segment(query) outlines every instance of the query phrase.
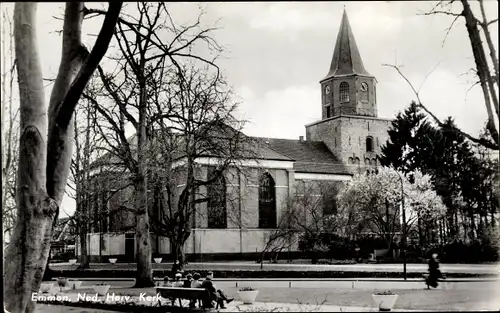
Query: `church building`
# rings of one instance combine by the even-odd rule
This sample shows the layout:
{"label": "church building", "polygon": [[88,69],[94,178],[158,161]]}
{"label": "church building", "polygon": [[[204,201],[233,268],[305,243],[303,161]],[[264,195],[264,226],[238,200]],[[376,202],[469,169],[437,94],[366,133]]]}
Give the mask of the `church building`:
{"label": "church building", "polygon": [[[374,170],[378,165],[382,146],[388,139],[387,133],[391,120],[378,117],[377,110],[376,88],[377,79],[365,69],[345,10],[340,25],[330,66],[326,75],[319,83],[322,113],[318,121],[305,125],[306,136],[297,139],[255,138],[262,146],[259,160],[242,160],[241,164],[246,168],[246,174],[242,175],[230,168],[222,181],[221,190],[232,199],[222,222],[214,222],[210,217],[210,210],[214,203],[198,203],[196,210],[202,213],[195,221],[184,250],[189,260],[239,259],[255,257],[265,246],[268,233],[277,227],[286,201],[294,195],[296,185],[320,182],[342,183],[351,180],[354,174]],[[100,261],[106,262],[108,258],[117,258],[119,262],[133,262],[135,253],[134,232],[115,226],[109,219],[103,227],[91,228],[88,237],[87,249],[92,262]],[[152,235],[151,241],[153,252],[169,260],[170,250],[169,238]],[[210,176],[210,161],[206,158],[199,158],[196,162],[202,166],[206,166],[201,175]],[[119,199],[112,199],[105,204],[106,208],[119,205]],[[238,219],[231,218],[230,210],[238,210]],[[298,251],[298,245],[290,248],[291,252]]]}

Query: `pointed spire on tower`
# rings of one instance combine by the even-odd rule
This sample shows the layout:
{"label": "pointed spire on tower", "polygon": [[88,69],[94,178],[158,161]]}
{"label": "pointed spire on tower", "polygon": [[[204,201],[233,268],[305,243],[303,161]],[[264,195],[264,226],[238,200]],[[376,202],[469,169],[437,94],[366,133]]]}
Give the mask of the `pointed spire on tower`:
{"label": "pointed spire on tower", "polygon": [[344,5],[344,10],[338,34],[330,69],[327,75],[324,79],[339,75],[351,75],[355,74],[374,77],[367,72],[364,66],[351,29],[346,11]]}

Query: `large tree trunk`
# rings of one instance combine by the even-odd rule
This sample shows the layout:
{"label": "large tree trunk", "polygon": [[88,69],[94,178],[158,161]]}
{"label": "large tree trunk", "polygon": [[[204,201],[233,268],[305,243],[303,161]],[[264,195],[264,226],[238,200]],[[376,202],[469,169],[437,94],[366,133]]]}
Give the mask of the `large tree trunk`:
{"label": "large tree trunk", "polygon": [[81,219],[79,221],[79,231],[80,251],[80,264],[77,269],[85,269],[90,268],[89,262],[89,258],[87,250],[88,250],[87,245],[87,227],[88,223],[85,220]]}
{"label": "large tree trunk", "polygon": [[[499,72],[499,64],[495,47],[491,38],[490,32],[488,26],[489,28],[489,26],[486,15],[483,2],[485,1],[483,0],[479,0],[480,7],[483,20],[481,24],[488,46],[492,63],[495,71],[495,77],[494,77],[497,85],[498,85],[500,77]],[[498,110],[497,113],[498,115]]]}
{"label": "large tree trunk", "polygon": [[486,56],[477,25],[477,20],[474,15],[467,0],[461,0],[463,7],[463,14],[466,22],[466,26],[470,40],[475,62],[476,64],[477,73],[483,93],[488,116],[488,122],[487,127],[495,143],[499,144],[498,131],[493,113],[492,105],[495,109],[497,117],[496,119],[498,122],[499,108],[498,99],[494,88],[492,79],[491,78]]}
{"label": "large tree trunk", "polygon": [[37,292],[43,276],[49,253],[52,228],[52,222],[58,210],[57,203],[49,197],[46,191],[46,151],[47,114],[44,97],[42,75],[37,48],[35,28],[36,3],[16,3],[14,15],[14,29],[20,97],[21,119],[19,153],[17,202],[18,208],[16,226],[4,259],[4,286],[5,308],[11,312],[32,312],[34,308],[31,298],[32,292]]}
{"label": "large tree trunk", "polygon": [[173,262],[178,261],[179,265],[179,269],[183,269],[185,262],[184,243],[185,242],[180,242],[180,240],[174,240],[176,239],[169,241],[171,242],[172,256],[174,260],[175,261]]}
{"label": "large tree trunk", "polygon": [[[81,93],[78,89],[88,82],[88,76],[94,72],[92,65],[99,63],[107,49],[121,8],[121,1],[112,5],[117,7],[109,12],[115,13],[106,17],[103,28],[94,47],[97,52],[90,55],[87,68],[84,74],[79,77],[74,92],[67,93],[81,64],[80,52],[81,46],[80,38],[83,9],[83,2],[68,2],[66,6],[63,30],[63,46],[61,63],[51,96],[50,113],[48,121],[43,88],[43,79],[38,54],[36,32],[36,2],[15,3],[14,12],[14,30],[21,112],[17,199],[17,220],[11,243],[7,249],[4,262],[5,309],[15,313],[33,312],[35,304],[31,301],[32,293],[38,291],[49,256],[53,224],[66,186],[71,158],[71,138],[66,137],[71,133],[71,117]],[[51,127],[47,137],[47,126],[49,122]],[[64,113],[61,120],[58,119],[60,111]]]}
{"label": "large tree trunk", "polygon": [[144,287],[150,287],[155,285],[152,279],[151,245],[150,242],[150,227],[147,209],[147,198],[146,200],[147,190],[146,179],[144,175],[139,174],[136,182],[136,186],[135,190],[136,194],[136,231],[135,235],[136,239],[136,259],[137,267],[135,288]]}
{"label": "large tree trunk", "polygon": [[[140,93],[139,116],[139,128],[137,134],[137,171],[135,179],[136,198],[135,202],[136,208],[136,252],[137,274],[135,287],[149,287],[154,286],[152,274],[152,252],[150,240],[150,231],[149,214],[147,196],[147,163],[146,150],[147,146],[146,127],[146,99],[146,87],[144,77],[139,77]],[[141,63],[142,74],[144,69],[144,60]]]}

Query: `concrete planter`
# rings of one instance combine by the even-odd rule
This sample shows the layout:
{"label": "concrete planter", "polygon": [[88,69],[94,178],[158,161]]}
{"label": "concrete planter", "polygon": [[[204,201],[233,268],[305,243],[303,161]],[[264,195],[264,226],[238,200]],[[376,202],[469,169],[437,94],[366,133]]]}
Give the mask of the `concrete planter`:
{"label": "concrete planter", "polygon": [[79,288],[82,283],[82,281],[78,280],[72,280],[68,281],[68,282],[70,289],[75,289]]}
{"label": "concrete planter", "polygon": [[43,293],[49,293],[51,292],[53,287],[54,287],[54,284],[52,283],[41,283],[40,288],[40,292]]}
{"label": "concrete planter", "polygon": [[255,300],[259,292],[259,290],[249,290],[241,291],[243,290],[238,290],[238,294],[244,305],[245,304],[252,304]]}
{"label": "concrete planter", "polygon": [[373,294],[372,297],[375,303],[379,309],[379,311],[391,311],[391,310],[394,306],[398,298],[398,295],[393,295],[395,294],[389,295],[383,295]]}
{"label": "concrete planter", "polygon": [[92,288],[94,292],[95,292],[99,295],[104,296],[106,295],[110,287],[110,285],[94,285]]}
{"label": "concrete planter", "polygon": [[109,258],[109,262],[113,264],[115,264],[117,260],[117,258]]}
{"label": "concrete planter", "polygon": [[69,262],[71,264],[76,264],[77,263],[77,259],[70,259]]}
{"label": "concrete planter", "polygon": [[57,282],[60,288],[61,287],[67,287],[68,279],[69,278],[63,277],[58,277]]}
{"label": "concrete planter", "polygon": [[162,262],[162,258],[160,257],[158,258],[154,258],[155,263],[161,263]]}

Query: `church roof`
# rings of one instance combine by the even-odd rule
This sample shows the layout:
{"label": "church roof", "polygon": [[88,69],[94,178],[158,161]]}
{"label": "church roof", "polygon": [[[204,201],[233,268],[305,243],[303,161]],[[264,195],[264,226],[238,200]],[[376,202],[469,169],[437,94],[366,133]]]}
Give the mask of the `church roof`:
{"label": "church roof", "polygon": [[296,172],[317,173],[340,174],[349,174],[349,171],[327,147],[323,142],[272,138],[268,138],[252,137],[256,140],[269,149],[274,151],[294,161],[294,169]]}
{"label": "church roof", "polygon": [[[349,174],[349,171],[327,147],[324,142],[273,138],[255,137],[247,136],[227,125],[218,125],[212,128],[207,136],[214,138],[211,140],[229,140],[238,134],[241,144],[241,151],[237,152],[238,157],[243,158],[251,158],[265,160],[292,161],[296,172],[313,173],[338,174]],[[121,163],[117,156],[107,153],[96,161],[93,166],[116,164]],[[172,156],[174,160],[185,157],[185,152],[181,149],[175,149]],[[211,151],[211,149],[205,149],[204,156],[220,156],[225,151]],[[135,150],[136,141],[134,136],[128,139],[131,144],[131,149]],[[176,143],[183,147],[180,141]],[[181,135],[178,139],[182,139]]]}
{"label": "church roof", "polygon": [[350,26],[346,11],[344,10],[334,50],[334,52],[331,64],[330,69],[327,75],[324,79],[327,79],[335,76],[352,75],[356,75],[373,76],[365,70],[359,50],[356,44],[352,30]]}

